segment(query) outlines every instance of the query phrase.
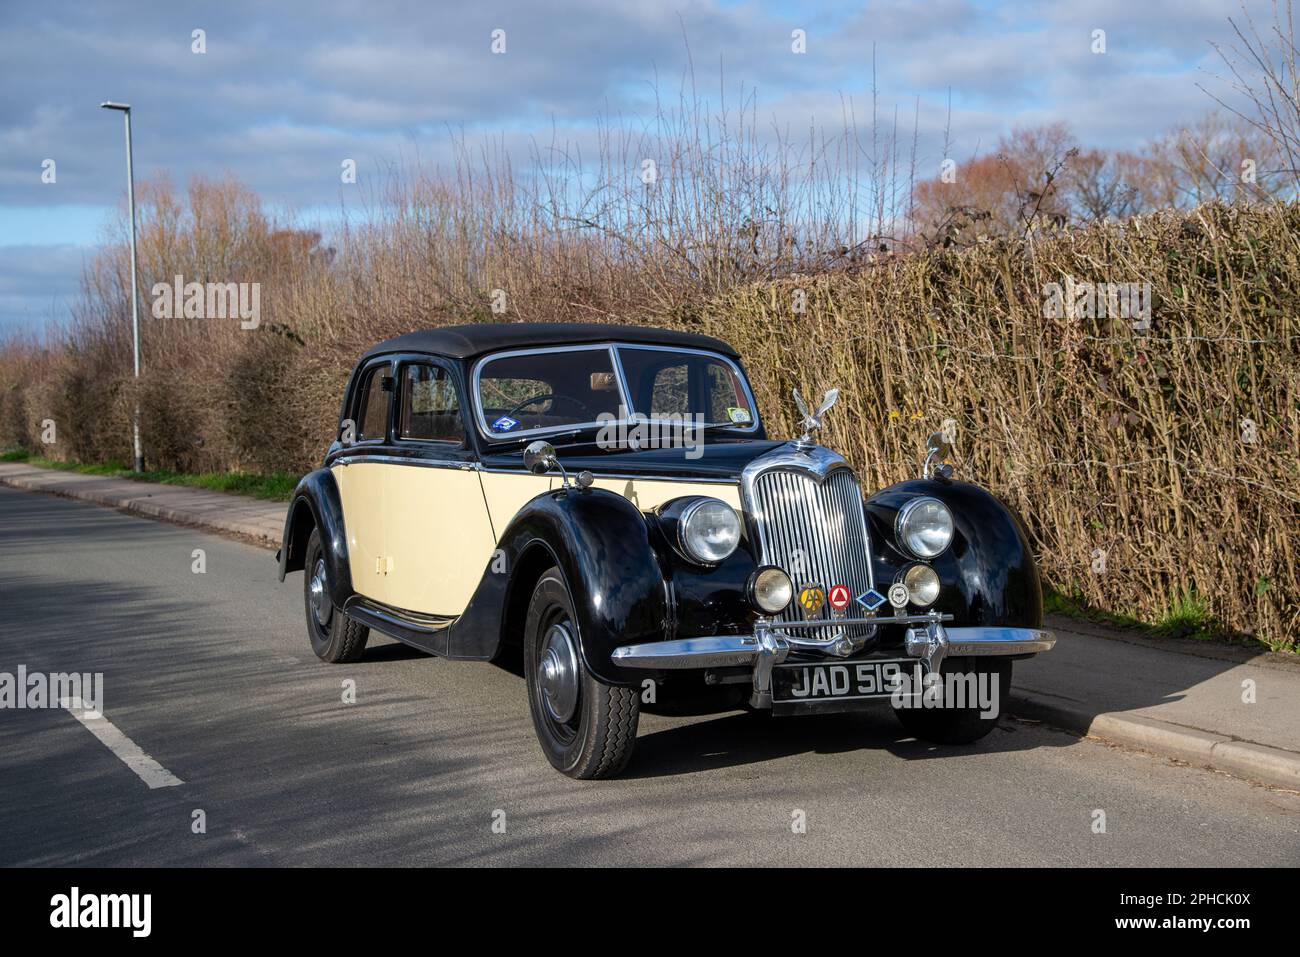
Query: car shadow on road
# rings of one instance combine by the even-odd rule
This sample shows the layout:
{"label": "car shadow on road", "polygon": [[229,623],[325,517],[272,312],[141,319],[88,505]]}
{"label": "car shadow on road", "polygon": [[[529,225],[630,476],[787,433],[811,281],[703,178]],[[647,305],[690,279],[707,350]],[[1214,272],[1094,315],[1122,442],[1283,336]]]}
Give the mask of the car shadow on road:
{"label": "car shadow on road", "polygon": [[404,661],[431,657],[428,653],[412,647],[393,639],[388,639],[372,630],[366,648],[363,653],[361,660],[367,663],[379,663]]}
{"label": "car shadow on road", "polygon": [[[972,745],[940,746],[917,740],[903,730],[886,702],[870,710],[858,713],[774,718],[769,712],[744,711],[641,734],[626,778],[651,778],[763,763],[802,754],[842,754],[859,751],[884,750],[907,760],[943,759],[958,755],[1008,752],[1044,747],[1044,736],[1023,734],[1025,726],[1004,717],[992,733]],[[1064,734],[1051,737],[1063,747],[1072,744],[1076,739]]]}
{"label": "car shadow on road", "polygon": [[[964,754],[1011,752],[1045,746],[1044,736],[1022,733],[1037,722],[1027,723],[1004,714],[994,731],[975,744],[942,746],[915,739],[901,727],[888,700],[881,700],[862,712],[775,718],[769,711],[753,711],[744,704],[745,690],[739,686],[705,691],[676,691],[653,704],[644,704],[636,748],[628,769],[620,777],[649,779],[761,763],[807,753],[834,754],[882,749],[907,760],[941,759]],[[519,694],[524,695],[522,662],[516,654],[495,663],[500,672],[521,680]],[[663,729],[647,729],[657,719],[700,719]],[[1049,739],[1056,746],[1068,746],[1078,739],[1064,732]]]}

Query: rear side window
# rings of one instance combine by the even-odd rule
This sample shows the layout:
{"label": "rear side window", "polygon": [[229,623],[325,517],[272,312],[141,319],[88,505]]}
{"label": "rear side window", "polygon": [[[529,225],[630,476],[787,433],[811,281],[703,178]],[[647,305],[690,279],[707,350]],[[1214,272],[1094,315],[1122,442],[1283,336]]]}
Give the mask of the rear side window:
{"label": "rear side window", "polygon": [[455,383],[442,367],[424,364],[410,364],[403,367],[401,400],[399,407],[399,434],[402,439],[463,443],[464,429]]}
{"label": "rear side window", "polygon": [[[382,365],[368,371],[361,387],[361,401],[357,411],[357,441],[372,441],[386,438],[391,388],[391,380],[388,366]],[[385,380],[390,384],[385,389]]]}

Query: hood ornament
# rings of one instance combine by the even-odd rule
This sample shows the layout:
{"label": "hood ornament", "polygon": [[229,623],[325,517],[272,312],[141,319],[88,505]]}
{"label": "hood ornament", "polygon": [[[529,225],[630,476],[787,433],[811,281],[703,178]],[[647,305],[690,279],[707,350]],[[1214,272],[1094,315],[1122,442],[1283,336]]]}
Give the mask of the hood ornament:
{"label": "hood ornament", "polygon": [[949,480],[953,473],[953,468],[947,461],[952,455],[952,443],[948,435],[944,432],[935,432],[927,439],[926,454],[922,469],[922,479],[930,479],[935,476],[941,480]]}
{"label": "hood ornament", "polygon": [[801,424],[804,430],[800,438],[793,443],[798,450],[805,451],[812,449],[816,444],[813,440],[812,433],[821,428],[823,415],[837,402],[839,395],[838,388],[831,389],[825,393],[820,404],[815,413],[811,413],[808,406],[796,387],[792,392],[795,403],[802,416]]}

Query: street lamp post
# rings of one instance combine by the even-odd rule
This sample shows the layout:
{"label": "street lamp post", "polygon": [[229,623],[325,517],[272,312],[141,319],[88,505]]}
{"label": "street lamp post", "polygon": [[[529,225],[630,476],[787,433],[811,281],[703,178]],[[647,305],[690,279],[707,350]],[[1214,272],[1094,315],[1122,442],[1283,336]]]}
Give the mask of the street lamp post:
{"label": "street lamp post", "polygon": [[101,108],[120,111],[124,114],[125,128],[130,228],[130,262],[131,284],[130,294],[134,355],[134,372],[137,393],[133,416],[133,437],[134,471],[140,474],[143,470],[143,461],[140,426],[140,411],[138,394],[141,360],[138,305],[137,300],[139,282],[137,272],[136,227],[134,192],[131,124],[131,106],[106,100],[101,104]]}

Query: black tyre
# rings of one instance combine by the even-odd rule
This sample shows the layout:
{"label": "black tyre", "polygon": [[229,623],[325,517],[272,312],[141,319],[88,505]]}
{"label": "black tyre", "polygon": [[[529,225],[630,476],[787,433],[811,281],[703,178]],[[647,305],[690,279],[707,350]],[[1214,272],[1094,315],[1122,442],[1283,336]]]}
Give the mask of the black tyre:
{"label": "black tyre", "polygon": [[941,668],[941,675],[975,676],[973,687],[968,680],[965,687],[972,687],[979,693],[991,694],[996,686],[996,708],[990,707],[991,716],[984,716],[985,712],[977,703],[962,707],[953,707],[950,699],[941,707],[895,707],[895,713],[906,731],[919,739],[942,745],[970,744],[986,736],[997,726],[998,718],[1008,702],[1012,668],[1011,659],[963,657],[946,659]]}
{"label": "black tyre", "polygon": [[550,764],[563,773],[577,779],[609,778],[618,775],[627,764],[634,748],[639,716],[639,699],[636,689],[605,684],[589,672],[582,658],[571,598],[558,570],[553,568],[543,575],[535,587],[528,609],[524,638],[524,667],[532,717],[539,743]]}
{"label": "black tyre", "polygon": [[313,651],[321,660],[332,663],[347,663],[359,660],[367,644],[369,629],[349,618],[333,605],[330,594],[326,569],[318,529],[313,529],[307,545],[304,568],[304,596],[307,628]]}

